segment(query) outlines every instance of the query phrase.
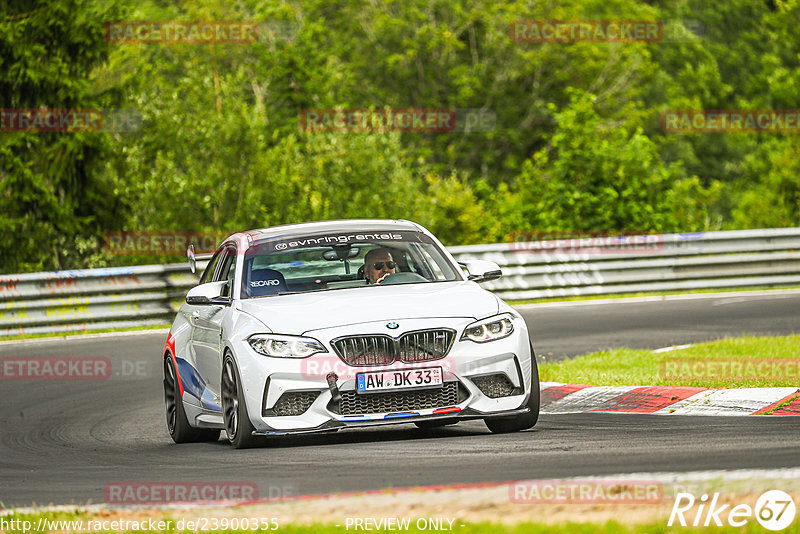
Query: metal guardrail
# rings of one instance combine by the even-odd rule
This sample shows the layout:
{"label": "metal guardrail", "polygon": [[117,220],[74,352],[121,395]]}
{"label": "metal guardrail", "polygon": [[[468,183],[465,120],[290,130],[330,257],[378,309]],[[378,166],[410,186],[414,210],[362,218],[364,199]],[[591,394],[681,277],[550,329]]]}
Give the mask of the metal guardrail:
{"label": "metal guardrail", "polygon": [[176,305],[184,296],[187,289],[196,285],[199,277],[190,272],[187,264],[168,264],[127,267],[59,271],[0,276],[0,335],[9,336],[24,334],[47,333],[113,328],[124,328],[169,323],[176,310]]}
{"label": "metal guardrail", "polygon": [[[722,232],[590,238],[451,247],[450,251],[457,260],[483,259],[493,261],[503,268],[504,278],[483,285],[508,300],[589,295],[700,289],[800,285],[800,228]],[[170,322],[187,289],[195,285],[199,279],[183,264],[76,270],[10,275],[0,275],[0,336],[154,325]]]}
{"label": "metal guardrail", "polygon": [[782,287],[800,284],[800,228],[753,230],[641,236],[578,240],[519,243],[457,247],[450,250],[462,261],[468,259],[482,259],[496,262],[503,268],[504,278],[484,285],[504,299],[529,299],[642,292],[747,287]]}

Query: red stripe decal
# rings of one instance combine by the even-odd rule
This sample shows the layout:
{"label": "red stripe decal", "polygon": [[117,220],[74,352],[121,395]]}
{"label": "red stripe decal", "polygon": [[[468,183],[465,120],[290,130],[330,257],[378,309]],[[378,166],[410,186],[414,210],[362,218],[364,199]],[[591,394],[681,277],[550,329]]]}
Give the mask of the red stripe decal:
{"label": "red stripe decal", "polygon": [[436,415],[434,414],[448,413],[461,411],[461,407],[447,407],[449,408],[444,408],[433,410],[432,414]]}
{"label": "red stripe decal", "polygon": [[772,415],[800,415],[800,393],[796,392],[790,394],[783,398],[753,413],[752,415],[757,415],[766,413],[774,409],[784,403],[791,400],[788,404],[773,412]]}
{"label": "red stripe decal", "polygon": [[172,355],[173,359],[173,364],[175,371],[176,378],[178,382],[180,390],[181,398],[184,393],[184,389],[182,383],[179,373],[177,363],[177,358],[175,354],[175,340],[171,332],[170,332],[166,341],[164,349],[164,353],[168,352]]}
{"label": "red stripe decal", "polygon": [[577,385],[567,384],[563,385],[550,387],[540,391],[540,406],[544,407],[565,397],[568,395],[588,387],[595,387],[588,385]]}
{"label": "red stripe decal", "polygon": [[694,395],[707,390],[707,388],[697,387],[641,387],[632,390],[613,399],[611,404],[602,411],[640,413],[653,413]]}

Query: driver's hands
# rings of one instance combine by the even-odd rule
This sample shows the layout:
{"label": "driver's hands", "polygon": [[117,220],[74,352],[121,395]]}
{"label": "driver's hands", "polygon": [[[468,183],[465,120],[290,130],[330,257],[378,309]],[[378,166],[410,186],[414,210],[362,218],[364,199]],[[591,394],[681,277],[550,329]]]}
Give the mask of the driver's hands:
{"label": "driver's hands", "polygon": [[379,284],[388,276],[393,273],[385,273],[385,274],[378,279],[377,279],[375,283],[378,284]]}

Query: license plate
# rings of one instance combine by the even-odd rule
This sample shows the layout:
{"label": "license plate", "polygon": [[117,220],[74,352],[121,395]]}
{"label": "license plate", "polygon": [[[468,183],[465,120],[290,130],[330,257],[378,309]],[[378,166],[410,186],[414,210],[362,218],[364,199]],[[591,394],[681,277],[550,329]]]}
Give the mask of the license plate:
{"label": "license plate", "polygon": [[394,390],[427,387],[439,387],[443,385],[442,367],[433,367],[418,369],[406,369],[360,373],[356,374],[357,392],[362,393],[378,391]]}

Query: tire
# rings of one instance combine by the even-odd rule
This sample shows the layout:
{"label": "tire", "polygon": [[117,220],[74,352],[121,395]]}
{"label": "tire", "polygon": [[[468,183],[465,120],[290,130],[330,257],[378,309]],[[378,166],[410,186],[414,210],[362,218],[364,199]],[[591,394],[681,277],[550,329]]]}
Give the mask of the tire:
{"label": "tire", "polygon": [[487,418],[484,421],[488,429],[493,433],[508,433],[522,431],[533,427],[537,423],[539,415],[540,397],[540,392],[538,368],[534,351],[531,345],[531,391],[530,396],[526,405],[530,411],[521,415],[510,417]]}
{"label": "tire", "polygon": [[251,448],[258,443],[258,439],[251,434],[255,430],[249,418],[244,397],[237,365],[231,354],[227,353],[224,359],[221,384],[223,417],[228,440],[235,449]]}
{"label": "tire", "polygon": [[184,409],[177,380],[173,356],[169,355],[164,360],[164,382],[166,421],[168,430],[172,439],[176,443],[205,442],[213,442],[218,441],[220,434],[219,430],[192,427],[189,423]]}
{"label": "tire", "polygon": [[445,418],[440,420],[429,420],[417,422],[413,423],[419,428],[425,430],[439,428],[444,426],[457,424],[459,420],[453,419],[449,419]]}

